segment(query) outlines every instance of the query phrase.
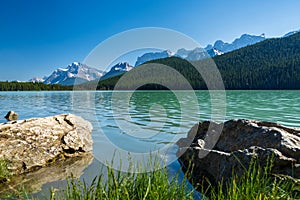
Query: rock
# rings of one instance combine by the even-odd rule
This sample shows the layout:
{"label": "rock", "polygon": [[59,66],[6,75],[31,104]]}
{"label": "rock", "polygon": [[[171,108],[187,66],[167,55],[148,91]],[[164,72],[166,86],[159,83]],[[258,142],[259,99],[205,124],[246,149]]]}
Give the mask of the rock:
{"label": "rock", "polygon": [[[68,158],[56,162],[51,164],[51,165],[40,168],[40,169],[17,176],[12,177],[8,184],[0,184],[0,196],[5,196],[5,194],[11,194],[15,191],[30,191],[31,194],[42,190],[42,186],[47,183],[50,183],[56,181],[62,181],[69,177],[78,178],[82,175],[84,170],[92,163],[93,159],[93,154],[86,154],[85,156]],[[42,192],[47,192],[46,190]]]}
{"label": "rock", "polygon": [[18,114],[13,111],[9,111],[4,118],[8,120],[9,121],[18,120]]}
{"label": "rock", "polygon": [[[300,129],[289,128],[275,123],[250,120],[231,120],[220,124],[214,122],[204,122],[195,125],[188,134],[188,137],[180,139],[177,143],[179,149],[177,153],[179,160],[185,171],[191,173],[190,181],[196,186],[201,183],[205,188],[205,183],[204,179],[215,185],[223,180],[226,182],[232,175],[232,170],[237,176],[241,176],[249,166],[254,156],[257,162],[261,167],[265,167],[268,159],[273,158],[273,162],[274,166],[272,170],[272,174],[280,174],[300,179]],[[219,138],[217,139],[216,144],[212,149],[205,149],[205,138],[214,132],[219,127],[223,127]],[[212,128],[209,133],[207,131],[210,123],[213,123]],[[190,165],[194,166],[191,171],[186,168]]]}
{"label": "rock", "polygon": [[9,122],[0,125],[0,159],[7,159],[9,162],[9,170],[14,174],[21,174],[25,172],[32,171],[56,161],[57,160],[62,160],[69,157],[75,157],[84,155],[92,152],[92,140],[91,136],[92,126],[89,122],[78,116],[70,114],[63,114],[55,116],[43,118],[34,118],[25,120]]}

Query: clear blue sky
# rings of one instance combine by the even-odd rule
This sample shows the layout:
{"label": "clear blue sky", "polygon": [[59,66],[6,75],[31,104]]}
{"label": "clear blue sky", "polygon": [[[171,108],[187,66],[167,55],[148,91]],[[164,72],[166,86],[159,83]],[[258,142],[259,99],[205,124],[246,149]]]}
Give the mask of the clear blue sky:
{"label": "clear blue sky", "polygon": [[37,0],[2,0],[0,4],[0,66],[1,70],[0,80],[27,80],[35,76],[49,75],[55,69],[59,67],[65,67],[73,61],[82,61],[93,48],[102,41],[115,34],[129,29],[143,27],[160,27],[172,29],[188,35],[204,46],[219,39],[230,42],[244,33],[259,35],[265,33],[267,37],[280,36],[290,31],[300,29],[300,1],[296,0],[227,0],[194,0],[189,1],[177,0],[153,1],[155,0],[107,1],[97,0],[93,1],[59,0],[43,1]]}

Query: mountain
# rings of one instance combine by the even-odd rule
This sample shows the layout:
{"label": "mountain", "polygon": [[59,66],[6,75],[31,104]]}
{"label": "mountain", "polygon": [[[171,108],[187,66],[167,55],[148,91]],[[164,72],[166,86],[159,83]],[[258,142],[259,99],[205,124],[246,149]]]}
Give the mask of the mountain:
{"label": "mountain", "polygon": [[187,50],[183,48],[181,49],[180,49],[176,52],[175,56],[178,57],[188,60],[199,60],[210,57],[208,53],[205,49],[201,48],[196,48],[192,50]]}
{"label": "mountain", "polygon": [[299,32],[300,32],[300,30],[296,30],[298,31],[292,31],[284,35],[283,37],[288,37]]}
{"label": "mountain", "polygon": [[66,68],[59,68],[52,73],[49,77],[45,79],[44,83],[47,84],[71,85],[78,84],[98,79],[103,75],[103,72],[97,69],[89,67],[88,66],[78,62],[74,62],[71,64]]}
{"label": "mountain", "polygon": [[151,52],[143,54],[142,56],[138,57],[136,62],[135,65],[136,66],[140,65],[148,61],[157,59],[162,58],[171,57],[174,53],[168,50],[164,50],[166,51],[156,52]]}
{"label": "mountain", "polygon": [[[273,89],[300,89],[300,33],[297,33],[290,36],[286,37],[265,40],[261,42],[218,56],[213,57],[222,77],[226,89]],[[175,69],[186,78],[194,89],[207,89],[206,85],[198,71],[186,60],[176,57],[169,57],[150,61],[147,63],[162,63]],[[117,76],[119,77],[114,77],[98,83],[98,89],[104,88],[109,89],[113,89],[114,85],[122,75]],[[164,87],[157,85],[150,84],[140,88],[143,89],[165,89]],[[183,89],[178,80],[174,80],[174,77],[166,77],[169,81],[171,83],[177,84],[175,88]],[[201,60],[199,62],[200,66],[206,66],[205,64],[206,60]],[[145,75],[141,72],[136,79],[143,78]],[[132,89],[125,86],[124,89]]]}
{"label": "mountain", "polygon": [[174,56],[188,60],[192,61],[199,60],[224,54],[225,53],[250,45],[260,42],[266,39],[264,34],[263,34],[259,36],[244,34],[239,38],[235,39],[232,43],[226,43],[221,40],[216,41],[214,45],[207,45],[207,47],[203,48],[198,47],[194,49],[190,50],[184,49],[185,48],[178,49],[176,53],[174,53],[168,50],[163,51],[159,52],[153,52],[147,53],[139,57],[138,58],[135,64],[135,66],[141,65],[142,64],[148,61]]}
{"label": "mountain", "polygon": [[42,83],[49,77],[45,76],[43,78],[37,77],[35,77],[29,80],[28,82],[35,83]]}
{"label": "mountain", "polygon": [[119,63],[115,65],[106,73],[101,78],[101,80],[106,79],[111,77],[116,76],[125,72],[129,71],[134,67],[129,64],[130,63],[124,62],[120,62],[122,63]]}
{"label": "mountain", "polygon": [[262,41],[266,39],[265,36],[265,34],[263,34],[259,36],[251,35],[247,34],[243,34],[240,38],[235,39],[232,43],[226,43],[221,40],[217,40],[212,47],[212,45],[209,45],[205,48],[207,51],[213,48],[216,49],[221,52],[226,53],[231,51],[236,50],[249,45],[253,45],[254,44]]}
{"label": "mountain", "polygon": [[212,48],[205,50],[207,49],[199,48],[199,47],[192,50],[187,50],[183,48],[179,49],[176,53],[175,56],[181,58],[192,61],[205,59],[206,58],[213,57],[218,55],[222,55],[224,53],[220,51],[219,50],[212,47]]}

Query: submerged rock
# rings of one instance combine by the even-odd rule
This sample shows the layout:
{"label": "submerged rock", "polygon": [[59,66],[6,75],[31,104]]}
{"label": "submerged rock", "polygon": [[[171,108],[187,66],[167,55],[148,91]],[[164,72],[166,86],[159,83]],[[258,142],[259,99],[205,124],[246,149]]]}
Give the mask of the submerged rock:
{"label": "submerged rock", "polygon": [[17,113],[13,111],[9,111],[4,118],[8,120],[9,121],[18,120],[18,114]]}
{"label": "submerged rock", "polygon": [[60,115],[42,118],[34,118],[25,120],[8,122],[0,125],[0,159],[8,160],[9,164],[9,169],[12,174],[21,174],[26,172],[33,171],[39,168],[50,164],[58,160],[64,160],[65,158],[81,156],[92,152],[92,140],[91,136],[92,126],[89,122],[78,116],[70,114],[63,114]]}
{"label": "submerged rock", "polygon": [[[7,194],[11,194],[15,191],[28,191],[32,194],[42,190],[43,185],[47,183],[51,183],[59,180],[62,185],[67,185],[65,180],[70,177],[75,178],[79,178],[83,173],[86,168],[92,163],[93,159],[93,155],[88,153],[84,156],[78,157],[67,158],[64,160],[60,160],[48,166],[43,167],[37,170],[22,174],[22,175],[12,177],[9,184],[0,184],[0,197]],[[49,191],[43,191],[45,194]],[[51,197],[50,196],[43,196],[45,197]]]}
{"label": "submerged rock", "polygon": [[[187,166],[193,166],[193,170],[189,171],[192,175],[190,179],[195,185],[203,183],[205,187],[205,179],[214,185],[223,180],[225,182],[231,177],[233,171],[237,176],[241,176],[249,166],[251,161],[254,157],[258,164],[263,167],[267,165],[267,160],[272,158],[274,159],[272,173],[285,175],[300,179],[300,129],[289,128],[275,123],[250,120],[231,120],[221,124],[206,121],[195,125],[190,131],[187,138],[180,139],[177,143],[179,147],[177,154],[184,170],[187,170]],[[219,127],[223,127],[219,138],[217,139],[216,144],[212,149],[205,149],[206,137],[214,134]],[[212,128],[208,133],[208,127],[212,123]]]}

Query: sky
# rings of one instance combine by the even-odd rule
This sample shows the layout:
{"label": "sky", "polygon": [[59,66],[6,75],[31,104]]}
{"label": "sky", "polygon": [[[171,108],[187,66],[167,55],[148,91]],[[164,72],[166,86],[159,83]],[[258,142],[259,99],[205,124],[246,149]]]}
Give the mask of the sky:
{"label": "sky", "polygon": [[25,81],[37,76],[49,75],[58,67],[65,68],[69,64],[75,61],[81,62],[100,43],[117,34],[131,29],[147,27],[157,27],[175,30],[192,38],[204,47],[220,39],[226,42],[231,42],[245,33],[249,34],[258,35],[265,33],[267,37],[279,37],[291,31],[300,29],[300,1],[296,0],[204,0],[192,0],[188,1],[176,0],[167,0],[163,1],[145,0],[118,1],[110,0],[81,1],[77,0],[53,0],[49,1],[31,0],[2,0],[0,4],[0,81],[13,80]]}

